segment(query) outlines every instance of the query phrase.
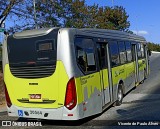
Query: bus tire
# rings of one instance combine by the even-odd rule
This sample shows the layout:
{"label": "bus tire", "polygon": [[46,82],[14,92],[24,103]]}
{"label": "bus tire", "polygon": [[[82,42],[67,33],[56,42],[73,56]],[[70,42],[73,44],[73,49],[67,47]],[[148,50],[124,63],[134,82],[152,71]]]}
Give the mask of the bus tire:
{"label": "bus tire", "polygon": [[120,106],[122,104],[123,98],[123,90],[122,85],[121,83],[118,87],[117,94],[117,99],[114,104],[114,106]]}
{"label": "bus tire", "polygon": [[145,68],[144,71],[144,80],[147,79],[147,72]]}
{"label": "bus tire", "polygon": [[145,68],[143,72],[144,73],[143,80],[139,83],[142,84],[143,84],[147,76],[147,75]]}

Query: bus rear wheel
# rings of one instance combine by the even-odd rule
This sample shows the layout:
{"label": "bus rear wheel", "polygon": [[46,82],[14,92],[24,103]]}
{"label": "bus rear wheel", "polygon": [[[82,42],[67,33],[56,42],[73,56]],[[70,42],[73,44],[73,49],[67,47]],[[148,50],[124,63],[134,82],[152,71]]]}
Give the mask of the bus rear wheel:
{"label": "bus rear wheel", "polygon": [[147,79],[147,72],[145,68],[144,71],[144,80]]}
{"label": "bus rear wheel", "polygon": [[122,84],[120,84],[117,91],[117,99],[115,103],[114,102],[114,106],[120,106],[122,103],[123,97],[123,93]]}

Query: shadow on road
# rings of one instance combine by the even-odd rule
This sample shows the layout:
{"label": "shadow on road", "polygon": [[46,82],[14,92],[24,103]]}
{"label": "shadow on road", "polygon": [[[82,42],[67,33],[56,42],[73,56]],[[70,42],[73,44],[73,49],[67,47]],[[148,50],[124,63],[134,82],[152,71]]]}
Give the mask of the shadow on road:
{"label": "shadow on road", "polygon": [[126,102],[123,104],[130,104],[132,105],[128,108],[123,110],[124,109],[118,110],[117,109],[117,113],[120,115],[119,119],[132,120],[160,120],[160,111],[159,113],[160,105],[160,85],[155,89],[153,89],[155,90],[149,93],[151,94],[149,94],[145,97],[143,99],[134,101]]}

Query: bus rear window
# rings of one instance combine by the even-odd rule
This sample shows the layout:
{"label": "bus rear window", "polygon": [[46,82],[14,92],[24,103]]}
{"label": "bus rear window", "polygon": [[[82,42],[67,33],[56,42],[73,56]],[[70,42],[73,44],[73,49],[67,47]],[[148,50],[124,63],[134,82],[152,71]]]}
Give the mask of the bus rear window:
{"label": "bus rear window", "polygon": [[57,31],[53,31],[48,34],[43,36],[32,37],[28,38],[23,38],[17,39],[12,36],[9,36],[8,39],[8,57],[10,66],[25,66],[29,63],[27,62],[35,62],[36,65],[44,65],[55,64],[57,57],[57,49],[56,51],[57,43]]}

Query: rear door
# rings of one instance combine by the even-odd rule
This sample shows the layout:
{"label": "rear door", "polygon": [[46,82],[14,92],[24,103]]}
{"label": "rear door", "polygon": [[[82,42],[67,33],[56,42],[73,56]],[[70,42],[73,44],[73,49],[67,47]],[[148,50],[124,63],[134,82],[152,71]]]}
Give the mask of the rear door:
{"label": "rear door", "polygon": [[109,59],[108,52],[108,44],[106,43],[97,43],[97,48],[98,56],[100,71],[101,82],[102,90],[102,96],[103,94],[102,98],[103,106],[111,102],[112,90],[112,88],[110,84],[109,83],[108,64],[108,57]]}

